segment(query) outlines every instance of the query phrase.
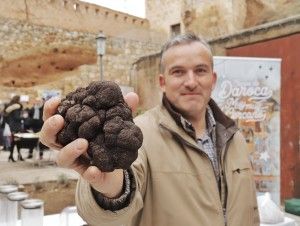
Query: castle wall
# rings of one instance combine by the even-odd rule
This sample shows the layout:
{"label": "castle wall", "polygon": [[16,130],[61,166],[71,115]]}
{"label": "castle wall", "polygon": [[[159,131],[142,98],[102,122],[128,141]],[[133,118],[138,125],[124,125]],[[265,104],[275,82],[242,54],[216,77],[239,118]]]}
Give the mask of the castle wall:
{"label": "castle wall", "polygon": [[[296,0],[279,0],[275,1],[269,0],[229,0],[225,1],[221,0],[178,0],[174,1],[168,0],[161,1],[157,0],[146,0],[146,16],[149,21],[151,29],[155,29],[163,32],[168,38],[170,35],[170,25],[177,23],[181,23],[182,32],[193,32],[206,38],[211,39],[233,34],[241,30],[269,22],[285,18],[299,14],[300,10],[300,1]],[[162,8],[165,10],[157,10]]]}
{"label": "castle wall", "polygon": [[[165,33],[168,38],[170,35],[170,25],[180,23],[182,32],[190,31],[201,35],[207,38],[217,37],[237,30],[242,28],[244,23],[246,12],[246,5],[245,0],[234,0],[230,1],[212,0],[178,0],[174,1],[168,0],[163,1],[155,0],[148,0],[146,3],[146,17],[149,21],[151,29],[155,29]],[[165,10],[156,10],[161,8]]]}
{"label": "castle wall", "polygon": [[[180,23],[182,28],[183,25],[182,20],[181,10],[182,6],[182,0],[166,0],[162,1],[158,0],[147,0],[145,1],[146,7],[146,17],[149,21],[150,27],[151,29],[156,30],[163,33],[164,34],[166,38],[170,36],[170,25],[172,25]],[[184,31],[183,27],[181,31]]]}
{"label": "castle wall", "polygon": [[[63,95],[75,88],[93,80],[99,80],[99,60],[96,54],[96,42],[94,33],[81,32],[46,26],[42,26],[17,20],[1,18],[0,23],[0,78],[1,92],[0,99],[4,100],[9,99],[11,92],[21,94],[30,92],[32,97],[38,93],[35,91],[41,88],[46,89],[52,89],[56,87],[62,90]],[[121,85],[130,85],[131,81],[131,64],[146,53],[153,53],[159,51],[161,45],[155,43],[108,36],[106,46],[106,53],[103,57],[104,78],[115,81]],[[85,78],[86,82],[82,82]]]}
{"label": "castle wall", "polygon": [[133,64],[132,84],[139,96],[140,101],[139,104],[139,110],[144,111],[153,107],[159,103],[161,99],[162,95],[159,84],[159,64],[160,58],[158,53],[147,56],[141,58]]}
{"label": "castle wall", "polygon": [[75,0],[16,0],[12,1],[8,0],[0,0],[0,17],[15,19],[25,22],[38,25],[51,26],[64,29],[96,33],[102,30],[106,35],[123,38],[145,41],[157,42],[161,41],[162,37],[159,33],[151,32],[149,29],[149,22],[147,19],[141,18],[124,13],[116,11],[93,4],[82,2]]}

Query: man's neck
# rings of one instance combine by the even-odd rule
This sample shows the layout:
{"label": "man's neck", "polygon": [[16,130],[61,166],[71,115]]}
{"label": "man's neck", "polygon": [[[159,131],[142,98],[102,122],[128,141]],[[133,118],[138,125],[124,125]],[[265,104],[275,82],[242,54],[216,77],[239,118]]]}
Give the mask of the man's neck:
{"label": "man's neck", "polygon": [[205,110],[198,115],[200,116],[195,118],[187,117],[187,121],[188,119],[192,124],[195,130],[196,136],[197,138],[202,137],[205,132],[206,128],[206,109],[203,109]]}

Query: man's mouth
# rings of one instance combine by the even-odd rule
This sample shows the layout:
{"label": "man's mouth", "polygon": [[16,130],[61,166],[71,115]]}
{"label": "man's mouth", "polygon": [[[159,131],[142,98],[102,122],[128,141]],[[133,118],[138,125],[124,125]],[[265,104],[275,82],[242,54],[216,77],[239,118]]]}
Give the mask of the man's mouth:
{"label": "man's mouth", "polygon": [[183,93],[180,95],[187,96],[193,96],[200,95],[200,93],[196,93],[192,92],[194,93]]}

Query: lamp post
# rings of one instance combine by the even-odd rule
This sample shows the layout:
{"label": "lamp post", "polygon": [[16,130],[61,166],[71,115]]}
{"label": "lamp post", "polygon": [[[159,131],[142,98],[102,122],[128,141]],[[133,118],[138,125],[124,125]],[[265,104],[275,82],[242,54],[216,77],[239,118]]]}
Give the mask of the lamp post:
{"label": "lamp post", "polygon": [[97,54],[100,58],[100,62],[99,66],[100,72],[100,80],[103,81],[103,65],[102,58],[105,53],[106,36],[104,35],[102,31],[101,30],[99,34],[98,34],[96,38],[97,50]]}

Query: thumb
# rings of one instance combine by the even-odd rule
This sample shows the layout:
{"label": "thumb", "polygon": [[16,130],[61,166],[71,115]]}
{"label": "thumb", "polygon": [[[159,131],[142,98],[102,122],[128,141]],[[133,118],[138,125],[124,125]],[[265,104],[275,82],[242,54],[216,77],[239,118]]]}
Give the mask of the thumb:
{"label": "thumb", "polygon": [[129,106],[131,108],[132,112],[135,112],[138,106],[139,100],[139,98],[137,94],[133,92],[130,92],[124,96],[125,101]]}

